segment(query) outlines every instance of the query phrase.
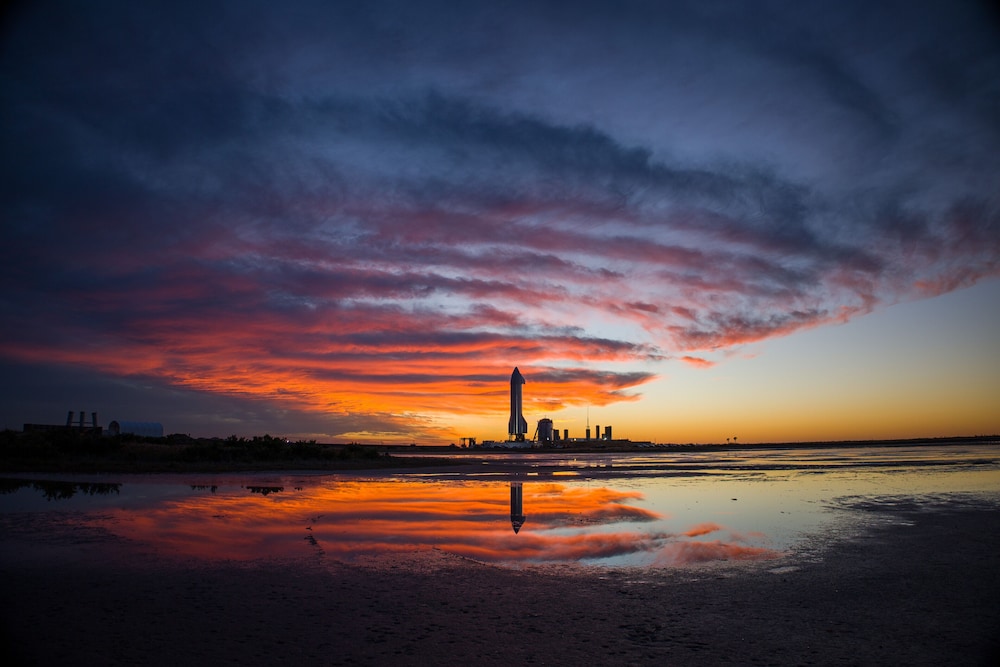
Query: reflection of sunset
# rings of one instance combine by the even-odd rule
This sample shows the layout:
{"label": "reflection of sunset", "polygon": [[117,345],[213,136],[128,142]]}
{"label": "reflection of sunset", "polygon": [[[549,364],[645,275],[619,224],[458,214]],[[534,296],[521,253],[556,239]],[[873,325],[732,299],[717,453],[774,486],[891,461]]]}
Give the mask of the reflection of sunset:
{"label": "reflection of sunset", "polygon": [[657,556],[656,565],[662,566],[669,565],[683,565],[718,560],[755,560],[773,558],[777,557],[778,553],[770,549],[722,542],[717,540],[709,542],[677,542],[666,545]]}
{"label": "reflection of sunset", "polygon": [[[627,503],[642,499],[640,492],[571,486],[555,483],[527,483],[523,485],[524,512],[530,518],[518,535],[511,530],[509,485],[502,483],[368,481],[360,482],[335,482],[263,495],[243,489],[215,494],[204,493],[167,501],[137,513],[122,511],[108,529],[167,553],[213,559],[233,559],[320,554],[330,558],[349,560],[360,556],[407,552],[434,548],[483,561],[577,561],[641,553],[660,554],[675,541],[723,529],[715,525],[700,526],[679,535],[661,531],[643,531],[641,527],[664,517],[654,512]],[[706,559],[659,556],[658,562],[692,562]],[[734,557],[742,547],[732,546],[730,552],[719,549],[720,557]]]}
{"label": "reflection of sunset", "polygon": [[703,523],[692,527],[685,531],[684,535],[690,537],[696,537],[712,533],[723,529],[718,524],[712,523]]}

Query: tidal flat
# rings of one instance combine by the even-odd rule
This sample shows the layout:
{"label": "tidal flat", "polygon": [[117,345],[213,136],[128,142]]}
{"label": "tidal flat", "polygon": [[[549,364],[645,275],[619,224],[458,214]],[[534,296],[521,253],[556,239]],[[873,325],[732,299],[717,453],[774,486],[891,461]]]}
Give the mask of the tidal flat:
{"label": "tidal flat", "polygon": [[163,475],[4,475],[0,500],[0,566],[4,570],[2,644],[16,664],[194,664],[295,662],[301,664],[583,664],[996,664],[1000,631],[1000,453],[995,445],[980,444],[956,449],[789,450],[736,457],[727,453],[490,457],[465,466],[331,474],[305,471]]}

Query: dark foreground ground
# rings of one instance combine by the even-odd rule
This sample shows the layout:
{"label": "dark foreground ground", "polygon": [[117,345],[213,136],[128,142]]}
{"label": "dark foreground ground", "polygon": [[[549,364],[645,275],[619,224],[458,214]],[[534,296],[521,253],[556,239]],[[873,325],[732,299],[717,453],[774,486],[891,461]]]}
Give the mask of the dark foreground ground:
{"label": "dark foreground ground", "polygon": [[324,560],[241,563],[176,561],[138,552],[110,537],[61,522],[41,526],[25,515],[0,515],[4,664],[50,665],[397,664],[491,665],[612,664],[701,665],[729,664],[1000,665],[1000,513],[995,503],[964,497],[919,505],[903,501],[856,505],[848,528],[818,536],[783,561],[686,569],[585,571],[555,567],[510,570],[434,552],[350,565]]}

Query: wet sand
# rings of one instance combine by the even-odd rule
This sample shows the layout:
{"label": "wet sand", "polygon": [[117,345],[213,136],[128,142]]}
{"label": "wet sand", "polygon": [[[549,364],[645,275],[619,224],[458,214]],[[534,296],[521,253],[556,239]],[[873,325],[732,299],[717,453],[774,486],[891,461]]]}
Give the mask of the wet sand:
{"label": "wet sand", "polygon": [[565,566],[535,566],[513,569],[470,561],[437,550],[346,565],[326,559],[210,562],[172,559],[138,551],[101,531],[75,526],[70,516],[56,516],[43,525],[25,515],[6,515],[1,548],[4,664],[46,665],[311,664],[321,665],[442,664],[446,665],[555,664],[825,664],[992,665],[1000,661],[1000,513],[997,500],[959,496],[912,502],[904,499],[856,502],[836,528],[815,536],[780,561],[656,569],[588,569]]}

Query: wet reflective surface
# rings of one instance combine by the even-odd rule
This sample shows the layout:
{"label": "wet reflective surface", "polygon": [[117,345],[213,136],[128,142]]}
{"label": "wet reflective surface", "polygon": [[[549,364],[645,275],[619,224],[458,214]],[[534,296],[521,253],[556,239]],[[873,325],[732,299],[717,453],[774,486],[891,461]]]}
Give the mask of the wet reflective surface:
{"label": "wet reflective surface", "polygon": [[781,450],[738,457],[725,453],[644,453],[632,455],[493,455],[465,468],[386,475],[292,473],[264,474],[102,476],[6,476],[0,483],[0,513],[9,520],[56,512],[115,537],[118,547],[207,559],[242,559],[320,556],[348,561],[372,555],[438,549],[477,560],[507,564],[547,562],[604,565],[674,566],[722,560],[775,558],[839,516],[830,509],[841,498],[1000,493],[1000,451],[995,444],[940,449],[927,447],[838,450]]}

